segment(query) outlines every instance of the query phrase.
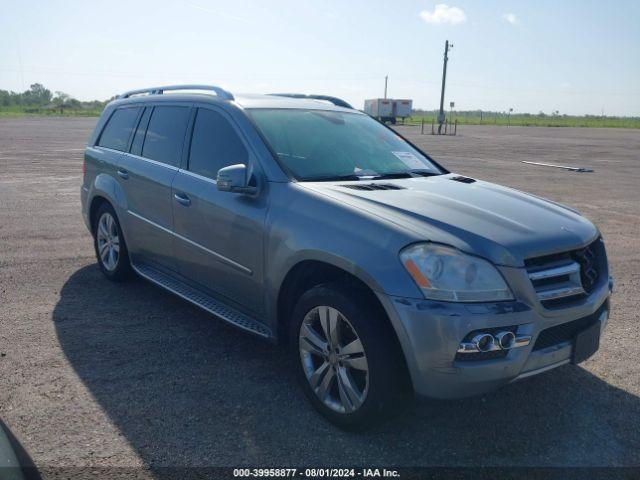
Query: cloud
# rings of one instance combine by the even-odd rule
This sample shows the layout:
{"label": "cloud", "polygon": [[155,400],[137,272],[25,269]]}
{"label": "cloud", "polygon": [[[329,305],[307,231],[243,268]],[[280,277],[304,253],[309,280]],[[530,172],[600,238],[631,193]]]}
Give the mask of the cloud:
{"label": "cloud", "polygon": [[513,13],[506,13],[502,15],[502,18],[509,23],[513,25],[518,25],[519,21],[518,17]]}
{"label": "cloud", "polygon": [[456,25],[465,22],[467,19],[466,15],[463,10],[457,7],[444,4],[437,4],[432,12],[425,10],[421,11],[419,15],[425,22],[432,24],[445,24]]}

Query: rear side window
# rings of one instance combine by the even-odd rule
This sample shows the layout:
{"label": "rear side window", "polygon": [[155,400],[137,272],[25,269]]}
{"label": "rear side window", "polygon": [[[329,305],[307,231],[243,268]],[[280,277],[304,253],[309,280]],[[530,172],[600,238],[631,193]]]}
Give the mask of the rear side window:
{"label": "rear side window", "polygon": [[128,142],[135,127],[135,123],[141,108],[122,108],[116,110],[111,116],[102,132],[98,145],[104,147],[126,152],[128,146]]}
{"label": "rear side window", "polygon": [[142,151],[142,156],[154,160],[173,166],[178,166],[180,162],[180,153],[190,112],[190,108],[186,107],[170,106],[160,106],[153,109],[147,130]]}
{"label": "rear side window", "polygon": [[247,163],[248,153],[244,145],[236,132],[226,119],[219,113],[206,109],[198,109],[193,131],[189,160],[189,171],[215,180],[219,169],[229,165]]}

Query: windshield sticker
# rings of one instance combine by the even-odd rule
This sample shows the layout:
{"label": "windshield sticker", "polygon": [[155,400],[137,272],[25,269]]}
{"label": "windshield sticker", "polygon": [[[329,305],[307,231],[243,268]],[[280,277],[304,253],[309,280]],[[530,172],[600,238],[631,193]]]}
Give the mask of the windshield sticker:
{"label": "windshield sticker", "polygon": [[391,153],[399,159],[408,167],[412,169],[418,169],[426,167],[423,162],[421,162],[419,158],[411,152],[402,152],[392,151]]}

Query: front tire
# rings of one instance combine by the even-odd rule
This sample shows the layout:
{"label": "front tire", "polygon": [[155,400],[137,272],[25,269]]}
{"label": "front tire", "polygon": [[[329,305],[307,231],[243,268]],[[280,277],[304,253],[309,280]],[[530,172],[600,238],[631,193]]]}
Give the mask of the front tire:
{"label": "front tire", "polygon": [[99,266],[104,275],[110,280],[115,281],[122,281],[129,277],[131,269],[127,248],[117,216],[112,206],[107,203],[103,203],[98,209],[93,230],[94,244],[94,248]]}
{"label": "front tire", "polygon": [[302,295],[294,309],[290,333],[292,358],[296,365],[296,374],[305,394],[316,409],[331,422],[341,428],[349,430],[360,430],[369,427],[395,413],[404,405],[409,397],[406,370],[397,340],[385,314],[371,295],[350,283],[341,281],[332,284],[316,286]]}

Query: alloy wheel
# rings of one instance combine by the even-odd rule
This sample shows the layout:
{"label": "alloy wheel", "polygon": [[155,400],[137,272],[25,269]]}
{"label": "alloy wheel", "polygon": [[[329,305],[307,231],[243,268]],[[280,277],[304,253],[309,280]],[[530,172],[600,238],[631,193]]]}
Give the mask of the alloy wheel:
{"label": "alloy wheel", "polygon": [[299,335],[299,350],[303,368],[308,382],[317,397],[325,406],[339,413],[353,413],[365,402],[369,384],[369,368],[363,345],[356,331],[346,317],[333,307],[327,306],[318,306],[307,313],[301,325]]}
{"label": "alloy wheel", "polygon": [[112,273],[117,267],[120,255],[120,242],[117,225],[114,218],[109,212],[106,212],[99,218],[97,232],[96,231],[98,253],[104,268]]}

